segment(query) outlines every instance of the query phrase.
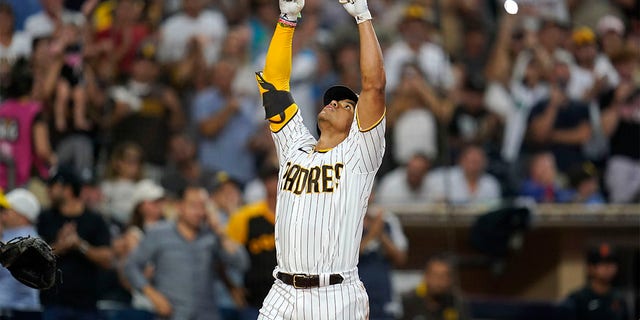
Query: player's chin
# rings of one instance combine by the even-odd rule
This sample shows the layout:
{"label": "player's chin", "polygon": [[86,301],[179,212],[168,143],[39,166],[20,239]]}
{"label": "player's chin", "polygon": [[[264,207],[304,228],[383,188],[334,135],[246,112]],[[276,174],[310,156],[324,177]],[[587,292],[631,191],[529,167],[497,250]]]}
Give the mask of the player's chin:
{"label": "player's chin", "polygon": [[319,113],[317,118],[318,122],[325,121],[329,121],[330,117],[329,113],[323,109],[320,113]]}

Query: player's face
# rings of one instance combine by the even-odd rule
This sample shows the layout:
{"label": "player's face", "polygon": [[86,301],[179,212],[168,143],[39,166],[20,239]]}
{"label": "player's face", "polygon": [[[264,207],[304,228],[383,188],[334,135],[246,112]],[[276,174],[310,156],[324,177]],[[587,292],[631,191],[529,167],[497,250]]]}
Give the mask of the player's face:
{"label": "player's face", "polygon": [[320,112],[318,116],[318,123],[326,122],[335,128],[341,131],[348,131],[354,118],[356,104],[355,101],[349,99],[345,99],[339,101],[333,100],[323,108]]}

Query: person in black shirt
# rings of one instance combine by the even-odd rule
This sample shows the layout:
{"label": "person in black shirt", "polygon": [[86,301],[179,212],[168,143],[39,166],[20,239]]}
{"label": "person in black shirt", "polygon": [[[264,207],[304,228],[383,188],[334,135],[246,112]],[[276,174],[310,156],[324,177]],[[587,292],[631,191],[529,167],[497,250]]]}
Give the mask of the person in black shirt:
{"label": "person in black shirt", "polygon": [[529,116],[527,149],[531,152],[550,150],[555,156],[558,168],[561,172],[565,172],[573,165],[584,162],[583,145],[591,138],[592,130],[589,120],[589,107],[584,103],[567,96],[566,87],[570,78],[569,66],[564,62],[556,60],[551,78],[551,93],[549,98],[541,101],[534,105]]}
{"label": "person in black shirt", "polygon": [[570,294],[565,301],[564,304],[572,317],[569,319],[584,320],[625,320],[629,319],[627,306],[622,294],[613,288],[612,283],[617,273],[618,268],[617,259],[610,245],[606,244],[601,245],[590,249],[587,255],[587,270],[589,279],[586,286]]}
{"label": "person in black shirt", "polygon": [[43,319],[98,319],[96,304],[98,296],[98,276],[99,268],[110,268],[112,261],[112,252],[110,248],[110,235],[108,227],[102,216],[89,210],[80,198],[82,184],[79,178],[69,169],[61,168],[49,181],[49,194],[51,201],[51,208],[42,212],[37,223],[37,230],[41,237],[51,245],[58,258],[57,263],[60,270],[59,280],[51,289],[42,291],[40,296],[43,307]]}
{"label": "person in black shirt", "polygon": [[465,79],[461,96],[461,104],[456,107],[449,124],[449,128],[450,145],[453,152],[451,156],[456,159],[466,144],[477,144],[482,146],[490,153],[496,150],[489,150],[495,145],[499,145],[499,138],[502,131],[501,124],[497,115],[487,109],[483,101],[483,97],[485,89],[484,84],[478,82],[471,79]]}
{"label": "person in black shirt", "polygon": [[602,110],[601,115],[603,132],[609,139],[610,156],[607,162],[604,178],[609,194],[609,202],[620,203],[632,203],[640,201],[640,86],[633,81],[633,76],[637,67],[637,54],[630,49],[613,54],[611,59],[620,77],[620,83],[617,87],[602,94],[599,100],[599,104]]}

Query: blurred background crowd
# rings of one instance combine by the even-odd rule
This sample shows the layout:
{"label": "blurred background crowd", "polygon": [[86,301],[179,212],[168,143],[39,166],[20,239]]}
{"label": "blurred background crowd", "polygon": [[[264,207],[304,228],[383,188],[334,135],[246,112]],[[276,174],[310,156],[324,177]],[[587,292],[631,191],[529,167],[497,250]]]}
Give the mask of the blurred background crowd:
{"label": "blurred background crowd", "polygon": [[[160,281],[162,265],[197,260],[186,247],[182,257],[167,257],[157,253],[176,245],[169,236],[153,235],[168,247],[146,245],[144,250],[134,250],[144,241],[148,226],[160,222],[186,228],[188,236],[202,232],[193,221],[206,221],[214,240],[231,238],[240,248],[221,240],[197,244],[217,247],[216,269],[184,271],[220,279],[213,291],[224,317],[238,316],[238,305],[256,307],[258,299],[250,293],[269,281],[273,263],[273,178],[277,161],[253,74],[261,68],[279,10],[277,0],[0,0],[0,185],[9,200],[5,211],[22,213],[22,219],[3,214],[3,241],[26,234],[39,234],[60,251],[67,288],[42,296],[44,306],[62,306],[51,319],[63,319],[65,312],[89,309],[96,304],[104,311],[132,306],[181,319],[205,319],[177,316],[176,302],[190,312],[204,307],[194,298],[169,297],[146,281],[206,297],[210,289],[184,286],[184,282]],[[413,204],[495,205],[520,198],[539,203],[575,203],[593,206],[639,203],[640,194],[640,2],[635,0],[525,0],[517,1],[443,0],[368,0],[384,53],[387,80],[387,149],[369,215],[365,221],[361,260],[373,264],[372,274],[387,271],[406,260],[407,240],[392,213],[380,214],[386,205]],[[292,93],[312,134],[324,90],[337,82],[359,90],[359,48],[352,18],[334,1],[307,0],[293,43]],[[427,263],[428,272],[449,271],[449,257],[435,256]],[[0,308],[21,310],[14,299]],[[518,6],[517,14],[506,14],[507,3]],[[15,233],[16,226],[28,226],[26,233]],[[393,310],[377,310],[382,314],[401,314]],[[40,309],[39,301],[25,308]],[[249,289],[245,281],[260,283]]]}

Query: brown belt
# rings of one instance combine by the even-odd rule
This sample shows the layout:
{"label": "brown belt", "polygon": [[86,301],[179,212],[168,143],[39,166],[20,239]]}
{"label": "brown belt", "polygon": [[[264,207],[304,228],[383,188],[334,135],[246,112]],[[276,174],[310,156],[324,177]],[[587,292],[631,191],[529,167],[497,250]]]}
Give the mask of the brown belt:
{"label": "brown belt", "polygon": [[[286,284],[290,285],[297,289],[303,289],[316,287],[320,286],[319,276],[317,275],[295,274],[291,274],[279,272],[277,274],[277,278]],[[337,274],[331,274],[329,278],[329,284],[331,285],[338,284],[342,283],[344,279],[341,275]]]}

